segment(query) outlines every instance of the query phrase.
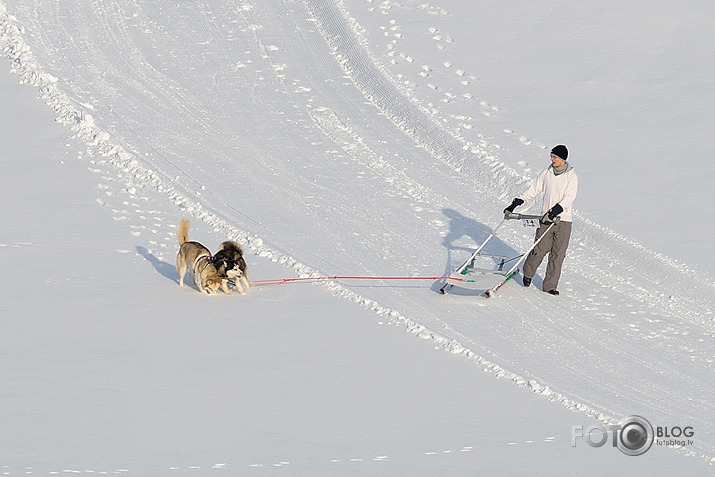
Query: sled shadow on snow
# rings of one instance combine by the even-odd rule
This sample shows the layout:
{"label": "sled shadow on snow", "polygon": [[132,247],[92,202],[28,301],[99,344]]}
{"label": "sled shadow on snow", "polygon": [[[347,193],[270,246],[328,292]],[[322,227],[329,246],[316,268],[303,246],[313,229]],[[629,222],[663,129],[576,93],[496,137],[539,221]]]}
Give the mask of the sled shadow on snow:
{"label": "sled shadow on snow", "polygon": [[137,252],[155,268],[155,270],[168,279],[178,284],[179,276],[175,265],[163,261],[159,259],[143,246],[136,246]]}
{"label": "sled shadow on snow", "polygon": [[[449,220],[449,231],[442,243],[447,252],[447,258],[444,272],[445,276],[450,274],[469,258],[476,248],[493,232],[493,228],[463,215],[454,209],[443,209],[443,213]],[[483,252],[513,257],[521,253],[497,237],[492,237]],[[483,290],[472,290],[456,286],[450,289],[449,295],[463,295],[468,296],[483,295]],[[444,280],[433,283],[431,290],[439,294],[441,288],[444,284]],[[498,224],[496,220],[494,226]]]}

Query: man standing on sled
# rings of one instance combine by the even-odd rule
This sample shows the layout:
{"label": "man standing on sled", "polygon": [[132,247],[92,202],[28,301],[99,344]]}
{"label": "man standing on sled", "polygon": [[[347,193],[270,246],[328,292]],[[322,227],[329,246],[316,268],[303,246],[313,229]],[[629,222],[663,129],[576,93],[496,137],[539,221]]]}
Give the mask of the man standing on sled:
{"label": "man standing on sled", "polygon": [[578,184],[578,178],[574,170],[567,161],[568,151],[565,145],[557,145],[550,152],[551,165],[537,176],[532,182],[530,186],[521,196],[514,199],[504,212],[513,212],[515,208],[535,198],[543,191],[542,215],[541,224],[536,233],[536,239],[542,236],[551,224],[556,222],[528,256],[523,267],[523,286],[529,287],[533,277],[546,254],[549,254],[546,273],[543,283],[543,291],[553,295],[559,295],[557,288],[563,262],[569,242],[572,228],[572,207],[577,194]]}

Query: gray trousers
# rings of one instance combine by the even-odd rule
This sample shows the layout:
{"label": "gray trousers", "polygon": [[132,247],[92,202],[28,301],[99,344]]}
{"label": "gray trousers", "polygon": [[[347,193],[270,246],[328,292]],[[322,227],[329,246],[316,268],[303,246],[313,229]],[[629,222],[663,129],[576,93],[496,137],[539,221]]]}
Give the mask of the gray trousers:
{"label": "gray trousers", "polygon": [[[561,272],[563,262],[569,242],[573,223],[561,221],[553,227],[548,233],[530,253],[525,261],[523,268],[523,276],[531,279],[542,262],[547,253],[549,254],[547,265],[546,274],[543,283],[543,290],[546,291],[556,290]],[[548,226],[541,225],[536,232],[535,241],[547,230]]]}

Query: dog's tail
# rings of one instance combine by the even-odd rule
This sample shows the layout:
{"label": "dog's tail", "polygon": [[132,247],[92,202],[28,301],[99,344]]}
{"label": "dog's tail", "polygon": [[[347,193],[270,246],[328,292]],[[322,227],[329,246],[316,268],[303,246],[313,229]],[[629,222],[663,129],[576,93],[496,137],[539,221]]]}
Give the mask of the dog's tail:
{"label": "dog's tail", "polygon": [[237,243],[233,241],[224,241],[219,247],[219,251],[222,250],[227,250],[232,248],[237,250],[242,256],[243,254],[243,250],[241,246]]}
{"label": "dog's tail", "polygon": [[189,237],[188,235],[190,224],[189,220],[183,217],[177,228],[177,238],[180,246],[189,241]]}

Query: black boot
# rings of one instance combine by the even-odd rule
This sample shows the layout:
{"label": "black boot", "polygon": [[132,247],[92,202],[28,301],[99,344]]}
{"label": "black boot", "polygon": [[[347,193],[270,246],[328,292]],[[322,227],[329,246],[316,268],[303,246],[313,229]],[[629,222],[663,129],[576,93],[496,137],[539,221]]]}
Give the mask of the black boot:
{"label": "black boot", "polygon": [[524,276],[523,279],[523,286],[525,287],[529,287],[531,284],[532,279]]}
{"label": "black boot", "polygon": [[552,295],[557,296],[560,294],[558,290],[554,289],[546,292]]}

